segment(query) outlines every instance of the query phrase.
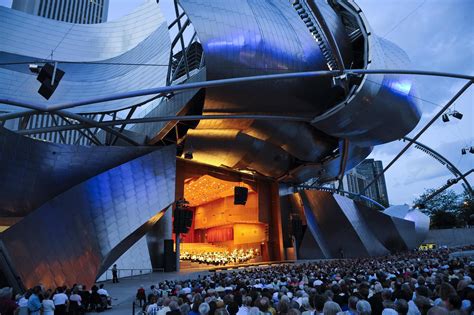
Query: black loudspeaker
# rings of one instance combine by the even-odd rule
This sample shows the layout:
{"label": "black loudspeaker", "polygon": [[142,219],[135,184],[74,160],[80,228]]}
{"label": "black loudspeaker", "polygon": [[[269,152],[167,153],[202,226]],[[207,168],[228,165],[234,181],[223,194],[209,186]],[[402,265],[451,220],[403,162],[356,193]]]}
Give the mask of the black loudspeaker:
{"label": "black loudspeaker", "polygon": [[193,219],[193,211],[185,208],[176,208],[174,213],[174,217],[173,226],[174,233],[182,233],[186,234],[189,230],[192,225]]}
{"label": "black loudspeaker", "polygon": [[237,205],[245,205],[247,200],[248,194],[248,188],[244,187],[236,186],[234,188],[234,204]]}
{"label": "black loudspeaker", "polygon": [[49,99],[52,95],[56,89],[65,72],[57,68],[56,69],[56,73],[54,76],[54,82],[52,82],[53,78],[54,69],[54,65],[50,64],[51,63],[46,63],[41,69],[37,77],[37,80],[42,83],[39,89],[38,93],[44,97],[44,98]]}
{"label": "black loudspeaker", "polygon": [[169,272],[176,271],[176,254],[174,251],[174,241],[171,239],[165,239],[164,242],[164,270],[165,272]]}

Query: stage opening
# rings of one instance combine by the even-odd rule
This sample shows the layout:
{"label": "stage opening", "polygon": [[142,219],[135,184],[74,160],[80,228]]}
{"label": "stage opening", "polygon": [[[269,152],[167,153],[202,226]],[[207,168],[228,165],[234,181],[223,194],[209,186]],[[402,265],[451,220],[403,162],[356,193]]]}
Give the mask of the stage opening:
{"label": "stage opening", "polygon": [[[203,267],[203,265],[216,266],[223,266],[249,263],[262,262],[265,245],[268,241],[268,225],[259,220],[259,207],[258,192],[256,186],[243,182],[227,181],[208,175],[203,175],[185,179],[184,184],[184,197],[193,213],[193,221],[188,233],[181,235],[181,247],[180,254],[181,268],[185,269]],[[247,189],[247,196],[244,195]]]}

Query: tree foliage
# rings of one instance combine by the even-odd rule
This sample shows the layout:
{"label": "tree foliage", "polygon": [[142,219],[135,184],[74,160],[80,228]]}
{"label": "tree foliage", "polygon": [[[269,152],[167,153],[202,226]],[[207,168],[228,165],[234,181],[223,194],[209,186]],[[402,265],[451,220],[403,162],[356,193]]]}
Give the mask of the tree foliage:
{"label": "tree foliage", "polygon": [[474,197],[465,191],[462,195],[462,200],[459,211],[459,219],[463,221],[465,224],[474,225]]}
{"label": "tree foliage", "polygon": [[474,224],[474,198],[469,193],[465,192],[462,194],[457,194],[452,190],[447,190],[441,193],[429,200],[425,201],[426,197],[432,194],[436,190],[432,189],[427,189],[423,194],[414,201],[414,205],[422,205],[421,211],[430,216],[432,228],[445,228],[460,227]]}
{"label": "tree foliage", "polygon": [[446,190],[427,201],[425,201],[426,197],[430,195],[436,190],[434,189],[427,189],[423,194],[413,202],[417,205],[422,204],[423,206],[422,211],[430,216],[433,213],[441,211],[444,212],[451,212],[455,213],[459,210],[461,198],[452,190]]}

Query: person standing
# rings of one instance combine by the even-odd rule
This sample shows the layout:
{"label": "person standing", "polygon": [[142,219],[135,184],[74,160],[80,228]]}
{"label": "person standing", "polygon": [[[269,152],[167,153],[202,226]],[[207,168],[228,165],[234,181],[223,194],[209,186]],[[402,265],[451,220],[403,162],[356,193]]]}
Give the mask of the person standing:
{"label": "person standing", "polygon": [[67,306],[68,302],[68,297],[64,292],[64,287],[60,287],[56,289],[56,294],[53,295],[53,302],[55,306],[55,315],[66,315]]}
{"label": "person standing", "polygon": [[51,296],[52,294],[51,292],[47,292],[45,295],[45,297],[42,302],[42,305],[43,315],[54,315],[55,306],[53,300],[51,300]]}
{"label": "person standing", "polygon": [[139,304],[141,308],[143,303],[143,306],[146,302],[146,295],[145,290],[143,285],[141,285],[139,289],[137,291],[136,295],[136,299],[139,303]]}
{"label": "person standing", "polygon": [[118,279],[118,273],[117,266],[115,263],[112,268],[113,283],[117,283],[119,282]]}
{"label": "person standing", "polygon": [[32,315],[40,315],[40,313],[42,305],[39,296],[41,292],[41,287],[39,286],[34,287],[34,288],[32,293],[28,300],[28,306],[29,314]]}

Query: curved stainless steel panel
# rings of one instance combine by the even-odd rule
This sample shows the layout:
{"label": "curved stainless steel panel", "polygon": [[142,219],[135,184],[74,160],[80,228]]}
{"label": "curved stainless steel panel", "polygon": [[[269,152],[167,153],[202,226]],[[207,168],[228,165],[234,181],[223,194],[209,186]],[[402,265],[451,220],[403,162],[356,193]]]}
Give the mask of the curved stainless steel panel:
{"label": "curved stainless steel panel", "polygon": [[[229,6],[228,1],[192,0],[181,0],[181,4],[196,30],[204,49],[208,80],[255,75],[297,71],[324,70],[328,69],[321,51],[305,25],[289,2],[257,0],[240,1],[234,6]],[[330,102],[329,97],[331,80],[326,77],[316,79],[301,79],[243,84],[235,86],[207,89],[204,113],[282,113],[301,114],[311,116],[321,112]]]}
{"label": "curved stainless steel panel", "polygon": [[418,210],[414,209],[410,209],[407,205],[399,205],[395,206],[392,206],[383,211],[385,213],[391,216],[414,222],[415,226],[416,234],[416,246],[422,243],[426,238],[429,231],[430,221],[429,217]]}
{"label": "curved stainless steel panel", "polygon": [[[421,117],[419,106],[420,102],[413,84],[413,78],[405,75],[366,75],[361,87],[348,101],[340,104],[314,119],[313,126],[332,136],[346,138],[361,145],[376,145],[392,141],[401,138],[415,128]],[[372,62],[368,68],[387,69],[408,68],[408,57],[400,48],[386,40],[377,38],[373,34],[369,45],[372,52]]]}
{"label": "curved stainless steel panel", "polygon": [[290,166],[292,162],[292,157],[282,149],[269,143],[247,135],[237,130],[228,129],[224,130],[202,129],[188,131],[188,138],[186,142],[185,152],[189,151],[193,152],[193,159],[212,165],[228,167],[236,169],[242,169],[255,170],[264,175],[276,178],[283,175]]}
{"label": "curved stainless steel panel", "polygon": [[[341,249],[345,257],[354,257],[369,256],[387,254],[388,250],[375,237],[367,226],[361,214],[358,212],[353,200],[331,193],[313,190],[306,190],[299,193],[304,203],[305,211],[311,211],[318,226],[310,228],[310,231],[318,229],[321,235],[315,235],[316,240],[322,236],[329,252],[330,258],[341,258]],[[314,222],[309,219],[308,224]]]}
{"label": "curved stainless steel panel", "polygon": [[[318,180],[322,183],[335,180],[340,171],[341,163],[341,156],[339,156],[320,163],[310,163],[304,164],[291,170],[287,176],[283,178],[284,181],[301,183],[311,178],[318,177]],[[369,156],[372,150],[372,147],[362,147],[350,143],[348,151],[348,159],[346,163],[346,172],[356,166]]]}
{"label": "curved stainless steel panel", "polygon": [[146,232],[162,215],[161,210],[169,206],[175,199],[175,146],[169,146],[161,149],[102,173],[79,184],[49,201],[1,234],[0,238],[10,259],[10,264],[25,286],[32,287],[40,283],[48,287],[66,285],[70,286],[74,283],[94,284],[96,277],[100,274]]}
{"label": "curved stainless steel panel", "polygon": [[[416,226],[416,221],[424,221],[419,216],[413,221],[409,218],[401,218],[369,208],[362,204],[340,195],[316,190],[305,190],[298,193],[303,201],[307,225],[305,246],[301,248],[301,257],[324,258],[341,258],[341,248],[345,257],[357,257],[379,255],[415,248],[424,240],[420,238],[420,230]],[[387,211],[392,214],[396,212],[399,215],[403,215],[404,211],[394,210]],[[311,244],[317,248],[311,248]],[[315,253],[320,256],[314,257]],[[309,239],[311,235],[313,240]]]}
{"label": "curved stainless steel panel", "polygon": [[91,147],[56,144],[36,140],[18,135],[0,126],[0,173],[2,177],[0,184],[0,216],[8,216],[21,217],[26,215],[44,203],[83,181],[98,174],[138,157],[149,153],[157,149],[152,147],[110,147],[95,146]]}
{"label": "curved stainless steel panel", "polygon": [[[339,173],[340,159],[332,158],[320,165],[321,159],[330,157],[337,138],[347,139],[354,145],[348,157],[347,171],[358,163],[370,153],[372,146],[400,138],[414,128],[420,117],[411,80],[403,76],[389,75],[384,76],[368,75],[347,103],[330,109],[338,101],[327,78],[252,83],[207,89],[203,110],[203,114],[266,113],[317,116],[312,125],[324,133],[314,130],[304,123],[287,123],[235,121],[200,122],[197,128],[205,130],[212,128],[217,135],[217,129],[238,129],[247,134],[280,147],[300,162],[292,165],[286,170],[291,174],[284,179],[302,181],[312,177],[321,176],[321,181],[332,180]],[[281,72],[328,69],[321,49],[308,32],[308,28],[289,2],[278,2],[263,0],[240,1],[238,6],[229,8],[227,1],[193,0],[181,0],[181,4],[196,30],[205,54],[208,80]],[[317,0],[308,2],[310,6],[317,7],[330,28],[346,63],[350,64],[352,53],[349,40],[340,17],[326,2]],[[407,59],[405,54],[391,44],[383,42],[383,48],[376,37],[371,36],[370,53],[372,57],[371,67],[381,68],[401,66]],[[196,143],[191,133],[187,140]]]}

